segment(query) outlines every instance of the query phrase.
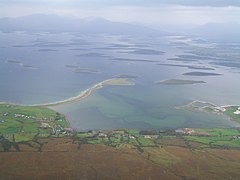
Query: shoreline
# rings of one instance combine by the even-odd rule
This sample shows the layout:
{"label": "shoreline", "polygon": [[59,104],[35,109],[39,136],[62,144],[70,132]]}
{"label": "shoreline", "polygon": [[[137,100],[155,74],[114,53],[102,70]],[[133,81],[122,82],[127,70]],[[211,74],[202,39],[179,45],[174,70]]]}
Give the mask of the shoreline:
{"label": "shoreline", "polygon": [[[90,96],[95,90],[103,88],[105,86],[110,85],[127,86],[131,86],[135,84],[131,82],[130,82],[128,78],[111,78],[113,79],[108,79],[100,82],[85,90],[79,93],[81,94],[78,95],[73,97],[67,98],[67,99],[55,102],[52,102],[44,104],[40,104],[26,105],[35,107],[33,106],[49,107],[61,105],[69,103],[72,103],[77,101],[81,101],[81,100],[86,98]],[[118,81],[120,82],[117,82]]]}
{"label": "shoreline", "polygon": [[[240,125],[240,122],[230,115],[229,115],[224,112],[228,109],[226,108],[239,107],[240,107],[239,105],[217,105],[213,103],[199,100],[195,100],[185,105],[176,107],[174,108],[179,109],[183,109],[193,111],[197,111],[207,113],[220,115],[225,116],[228,120],[233,122],[237,124],[238,125]],[[203,105],[205,106],[193,106],[197,103],[199,103]],[[206,110],[207,108],[211,108],[212,110],[210,111]],[[240,127],[240,126],[236,126],[239,127]]]}
{"label": "shoreline", "polygon": [[[57,112],[53,107],[52,109],[52,107],[66,104],[75,102],[80,101],[88,97],[95,91],[109,85],[116,86],[132,86],[136,84],[128,80],[132,78],[112,78],[100,82],[85,90],[79,93],[79,95],[65,99],[60,101],[47,103],[45,104],[33,104],[29,105],[19,104],[11,102],[4,102],[0,101],[0,104],[2,104],[27,107],[44,108],[53,110]],[[64,116],[67,123],[67,128],[71,128],[74,129],[71,126],[71,124],[66,115],[61,113]]]}

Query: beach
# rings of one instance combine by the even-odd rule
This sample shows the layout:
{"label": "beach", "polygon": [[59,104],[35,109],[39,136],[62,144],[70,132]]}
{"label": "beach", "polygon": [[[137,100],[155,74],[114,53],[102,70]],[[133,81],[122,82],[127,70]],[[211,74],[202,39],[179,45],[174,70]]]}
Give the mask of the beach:
{"label": "beach", "polygon": [[30,106],[38,106],[49,107],[61,105],[69,103],[71,103],[82,100],[82,99],[86,98],[92,94],[95,90],[103,88],[103,87],[108,85],[117,86],[129,86],[134,85],[134,83],[129,81],[129,79],[127,78],[111,78],[113,79],[108,79],[98,83],[91,87],[83,91],[78,95],[74,97],[71,97],[67,99],[60,101],[45,104],[33,105]]}

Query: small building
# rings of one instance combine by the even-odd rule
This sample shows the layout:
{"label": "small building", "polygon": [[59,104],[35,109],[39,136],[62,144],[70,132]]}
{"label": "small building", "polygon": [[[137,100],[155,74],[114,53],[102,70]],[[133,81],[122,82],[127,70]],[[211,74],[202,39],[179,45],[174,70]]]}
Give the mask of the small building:
{"label": "small building", "polygon": [[47,123],[43,123],[42,121],[40,128],[51,128],[51,126]]}
{"label": "small building", "polygon": [[98,137],[102,138],[106,138],[107,136],[107,134],[100,132],[98,135]]}
{"label": "small building", "polygon": [[159,137],[159,135],[144,135],[143,137],[147,139],[155,139]]}
{"label": "small building", "polygon": [[135,139],[135,137],[131,135],[128,135],[128,138],[131,139]]}
{"label": "small building", "polygon": [[112,133],[117,134],[123,134],[121,135],[125,134],[125,130],[120,130],[122,129],[118,130],[113,130]]}
{"label": "small building", "polygon": [[184,132],[184,130],[182,129],[178,129],[174,131],[177,133],[179,133],[183,134]]}
{"label": "small building", "polygon": [[151,139],[151,136],[149,135],[144,135],[143,137],[147,139]]}
{"label": "small building", "polygon": [[67,128],[62,129],[68,132],[74,132],[74,129],[69,127]]}
{"label": "small building", "polygon": [[240,139],[240,136],[233,136],[234,139]]}

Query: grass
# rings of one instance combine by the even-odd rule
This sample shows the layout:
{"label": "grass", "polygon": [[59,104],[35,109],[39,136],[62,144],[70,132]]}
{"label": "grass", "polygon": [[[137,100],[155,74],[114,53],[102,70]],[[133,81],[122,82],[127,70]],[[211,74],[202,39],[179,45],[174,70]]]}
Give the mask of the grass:
{"label": "grass", "polygon": [[212,129],[193,129],[197,132],[205,132],[209,134],[211,136],[235,136],[240,135],[240,131],[239,131],[235,129],[223,129],[216,128]]}
{"label": "grass", "polygon": [[161,148],[155,148],[149,147],[151,148],[147,147],[149,148],[144,148],[144,156],[150,160],[156,163],[161,164],[167,167],[170,167],[175,164],[179,162],[179,158],[178,158],[172,154]]}
{"label": "grass", "polygon": [[68,126],[68,122],[65,120],[65,116],[64,118],[63,116],[61,120],[58,120],[57,124],[61,126],[62,127],[67,127]]}
{"label": "grass", "polygon": [[139,130],[135,130],[133,129],[131,130],[126,130],[127,133],[131,135],[139,135]]}
{"label": "grass", "polygon": [[12,134],[19,133],[21,129],[21,126],[13,126],[9,125],[4,127],[1,126],[0,129],[0,133],[3,134]]}
{"label": "grass", "polygon": [[24,134],[26,133],[22,134],[18,133],[20,134],[15,134],[15,142],[21,142],[28,141],[32,140],[35,135],[36,134]]}
{"label": "grass", "polygon": [[224,146],[227,147],[240,147],[240,139],[234,139],[233,136],[209,136],[205,137],[193,136],[185,136],[184,138],[189,141],[197,142],[202,143],[208,145]]}
{"label": "grass", "polygon": [[212,142],[210,138],[206,137],[202,137],[192,136],[185,136],[184,138],[189,141],[192,141],[201,143],[206,144],[210,144]]}
{"label": "grass", "polygon": [[231,118],[233,120],[237,122],[240,122],[240,114],[234,114],[234,112],[240,107],[238,106],[232,106],[225,109],[227,110],[223,113],[225,114]]}
{"label": "grass", "polygon": [[176,137],[177,136],[169,135],[163,135],[165,136],[160,136],[161,138],[166,139],[175,139]]}
{"label": "grass", "polygon": [[143,137],[139,137],[138,140],[141,146],[154,146],[155,145],[152,139],[148,139]]}
{"label": "grass", "polygon": [[55,118],[57,113],[49,109],[41,107],[35,107],[25,106],[21,106],[10,104],[0,104],[0,113],[9,113],[10,117],[15,114],[21,114],[29,116],[35,116],[37,118]]}
{"label": "grass", "polygon": [[213,143],[217,143],[217,141],[230,141],[233,139],[229,136],[221,137],[206,137],[190,136],[185,136],[184,138],[191,141],[194,141],[206,144]]}
{"label": "grass", "polygon": [[195,131],[202,132],[207,132],[209,135],[209,137],[194,137],[188,136],[190,137],[184,137],[188,140],[202,143],[207,144],[217,145],[221,146],[236,147],[240,147],[240,144],[238,139],[235,138],[240,137],[240,131],[233,129],[195,129]]}
{"label": "grass", "polygon": [[66,118],[62,115],[52,110],[42,107],[38,107],[22,106],[11,104],[6,104],[2,103],[1,105],[0,103],[0,134],[4,135],[5,137],[10,136],[14,134],[16,138],[15,140],[18,142],[30,140],[40,131],[39,135],[45,137],[49,136],[53,129],[49,130],[41,130],[40,126],[41,126],[42,121],[43,122],[55,127],[57,126],[61,126],[62,128],[67,127],[68,123],[65,119]]}
{"label": "grass", "polygon": [[240,139],[233,139],[235,140],[227,141],[219,141],[211,144],[216,145],[231,147],[240,147]]}
{"label": "grass", "polygon": [[89,139],[88,142],[90,144],[103,144],[108,142],[108,139],[106,138],[91,138],[93,139]]}
{"label": "grass", "polygon": [[85,133],[80,132],[82,133],[77,133],[76,136],[82,138],[86,138],[90,136],[91,136],[91,134],[87,132]]}
{"label": "grass", "polygon": [[53,129],[39,129],[39,132],[38,137],[42,137],[43,138],[47,137],[51,134],[52,130]]}
{"label": "grass", "polygon": [[136,145],[138,145],[138,141],[135,139],[130,139],[129,142],[129,144]]}
{"label": "grass", "polygon": [[121,138],[113,137],[110,138],[112,143],[121,143]]}
{"label": "grass", "polygon": [[22,130],[22,132],[27,133],[37,133],[38,131],[39,124],[35,122],[32,123],[24,124]]}

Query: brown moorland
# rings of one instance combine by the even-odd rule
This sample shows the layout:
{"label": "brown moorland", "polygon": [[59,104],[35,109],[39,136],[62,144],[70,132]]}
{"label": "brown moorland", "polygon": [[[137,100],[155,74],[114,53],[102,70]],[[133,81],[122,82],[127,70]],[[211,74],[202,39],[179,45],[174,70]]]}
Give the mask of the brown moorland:
{"label": "brown moorland", "polygon": [[1,161],[0,166],[0,179],[88,179],[171,179],[237,179],[240,175],[240,150],[234,150],[208,149],[203,150],[191,149],[187,147],[174,146],[148,147],[144,148],[144,152],[141,153],[130,146],[124,146],[117,148],[101,145],[80,144],[75,143],[69,138],[49,138],[41,140],[42,147],[40,152],[36,152],[36,148],[40,148],[34,145],[32,149],[24,145],[20,146],[20,152],[4,152],[0,153],[0,157]]}

